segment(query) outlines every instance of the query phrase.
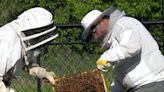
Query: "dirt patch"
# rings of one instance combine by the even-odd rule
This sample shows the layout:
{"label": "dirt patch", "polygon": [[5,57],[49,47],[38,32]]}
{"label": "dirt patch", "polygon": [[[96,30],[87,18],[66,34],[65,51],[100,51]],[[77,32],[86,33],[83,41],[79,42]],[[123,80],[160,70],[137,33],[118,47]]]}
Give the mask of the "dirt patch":
{"label": "dirt patch", "polygon": [[55,86],[54,87],[55,91],[53,92],[105,92],[104,87],[103,81],[103,77],[100,72],[96,69],[92,69],[86,72],[83,72],[77,75],[74,75],[70,77],[66,77],[58,79]]}

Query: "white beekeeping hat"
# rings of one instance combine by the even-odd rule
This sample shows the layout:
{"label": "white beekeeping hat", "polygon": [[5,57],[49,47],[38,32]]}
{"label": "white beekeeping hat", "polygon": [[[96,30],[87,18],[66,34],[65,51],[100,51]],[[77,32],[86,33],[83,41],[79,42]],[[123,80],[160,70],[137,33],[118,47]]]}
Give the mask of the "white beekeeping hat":
{"label": "white beekeeping hat", "polygon": [[81,24],[84,28],[85,29],[82,35],[82,39],[85,41],[89,39],[87,38],[93,33],[91,32],[95,31],[95,25],[105,16],[110,16],[110,14],[114,12],[116,9],[115,7],[111,7],[107,9],[102,12],[98,10],[93,10],[86,14],[83,19],[82,18]]}
{"label": "white beekeeping hat", "polygon": [[54,31],[56,28],[57,27],[53,25],[52,14],[47,10],[43,8],[39,7],[35,7],[25,11],[20,15],[19,15],[17,19],[11,22],[12,27],[14,28],[20,38],[23,45],[24,50],[25,48],[25,52],[26,52],[33,49],[38,47],[54,39],[59,35],[57,34],[55,34]]}

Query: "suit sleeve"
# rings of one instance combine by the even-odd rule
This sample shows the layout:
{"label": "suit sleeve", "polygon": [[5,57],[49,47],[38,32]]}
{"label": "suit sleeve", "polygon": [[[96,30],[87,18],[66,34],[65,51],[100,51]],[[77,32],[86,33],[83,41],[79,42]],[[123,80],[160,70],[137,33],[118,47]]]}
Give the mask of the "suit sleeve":
{"label": "suit sleeve", "polygon": [[103,53],[100,58],[100,59],[104,59],[108,61],[113,62],[125,59],[125,58],[129,58],[134,56],[138,54],[140,52],[141,48],[140,39],[141,41],[140,34],[137,30],[129,29],[127,30],[123,30],[120,35],[121,36],[119,36],[121,40],[116,42],[118,43],[115,46],[115,42],[117,41],[113,41],[112,44],[112,48],[111,48]]}

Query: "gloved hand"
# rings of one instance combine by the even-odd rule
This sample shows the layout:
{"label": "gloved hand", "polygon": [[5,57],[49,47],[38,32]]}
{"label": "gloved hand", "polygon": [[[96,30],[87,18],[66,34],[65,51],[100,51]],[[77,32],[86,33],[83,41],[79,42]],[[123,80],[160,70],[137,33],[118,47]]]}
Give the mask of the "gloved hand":
{"label": "gloved hand", "polygon": [[98,60],[96,61],[97,67],[100,71],[107,72],[109,67],[111,66],[110,62],[105,60]]}
{"label": "gloved hand", "polygon": [[45,78],[42,78],[49,81],[47,82],[49,82],[53,85],[55,85],[56,74],[55,76],[54,72],[47,72]]}
{"label": "gloved hand", "polygon": [[29,71],[31,75],[36,76],[41,79],[43,79],[47,81],[48,79],[48,83],[49,82],[53,85],[55,85],[55,82],[56,76],[54,72],[47,72],[45,68],[39,67],[32,67]]}

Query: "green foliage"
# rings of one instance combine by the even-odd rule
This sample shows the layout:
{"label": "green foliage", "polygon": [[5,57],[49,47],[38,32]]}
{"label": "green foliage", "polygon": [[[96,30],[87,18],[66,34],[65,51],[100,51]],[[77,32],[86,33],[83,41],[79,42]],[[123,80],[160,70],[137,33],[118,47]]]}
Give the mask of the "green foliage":
{"label": "green foliage", "polygon": [[[106,9],[112,5],[116,5],[119,9],[124,10],[128,16],[131,16],[136,18],[141,21],[152,20],[162,20],[162,1],[160,0],[111,0],[38,0],[39,2],[38,6],[39,6],[43,7],[47,9],[52,13],[54,17],[53,18],[55,24],[63,24],[76,23],[80,23],[85,14],[94,9],[97,9],[102,11]],[[8,22],[11,21],[17,17],[20,13],[29,8],[34,7],[35,3],[35,0],[7,0],[3,1],[1,0],[0,3],[0,14],[1,12],[0,19],[0,25],[3,25]],[[74,42],[81,41],[81,33],[82,33],[84,29],[82,28],[74,28],[72,29],[58,29],[58,33],[60,34],[59,38],[54,41],[55,42]],[[88,47],[87,47],[83,45],[78,44],[70,46],[70,47],[76,50],[84,50],[95,53],[100,52],[97,47],[99,46],[95,45],[90,45],[89,43]],[[161,35],[161,25],[160,26],[159,24],[160,28],[155,26],[152,27],[148,26],[147,27],[158,42],[161,47],[163,47],[162,40],[158,40]]]}
{"label": "green foliage", "polygon": [[[60,0],[41,0],[40,2],[40,6],[44,7],[50,10],[54,15],[54,20],[55,24],[63,24],[76,23],[80,23],[80,22],[84,16],[86,14],[90,11],[94,9],[97,9],[102,11],[106,9],[112,5],[115,5],[122,10],[124,10],[128,16],[131,16],[136,18],[141,21],[152,20],[161,20],[162,18],[162,1],[160,0],[134,0],[136,1],[132,0],[64,0],[66,1]],[[58,41],[62,42],[63,41],[73,42],[76,41],[81,41],[81,34],[84,29],[82,28],[80,29],[63,29],[59,30],[60,34],[60,37]],[[159,38],[162,39],[161,35],[161,24],[159,29],[159,27],[151,27],[149,26],[147,27],[151,32],[155,38],[161,46],[162,48],[162,40],[159,40]],[[97,45],[93,45],[89,44],[86,48],[84,45],[73,45],[71,46],[72,48],[86,50],[93,53],[101,52],[97,49],[99,49]],[[157,32],[158,30],[158,34]]]}
{"label": "green foliage", "polygon": [[0,0],[0,26],[4,25],[9,22],[16,18],[19,14],[25,10],[30,8],[34,6],[35,4],[34,5],[34,0]]}
{"label": "green foliage", "polygon": [[160,0],[136,0],[135,1],[131,0],[116,0],[118,8],[119,6],[121,10],[122,9],[125,10],[126,14],[127,12],[127,15],[135,17],[139,19],[140,20],[160,20],[162,17],[162,1]]}

